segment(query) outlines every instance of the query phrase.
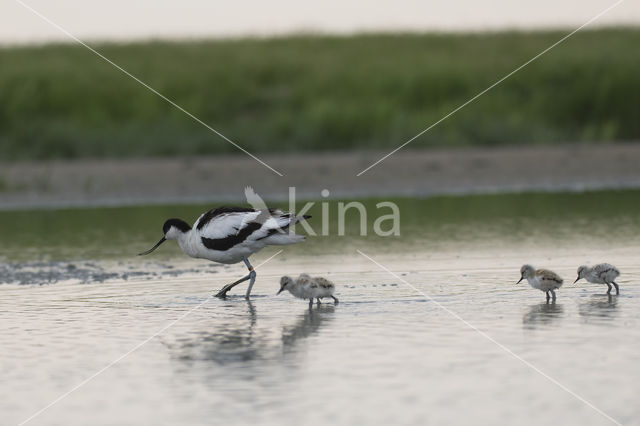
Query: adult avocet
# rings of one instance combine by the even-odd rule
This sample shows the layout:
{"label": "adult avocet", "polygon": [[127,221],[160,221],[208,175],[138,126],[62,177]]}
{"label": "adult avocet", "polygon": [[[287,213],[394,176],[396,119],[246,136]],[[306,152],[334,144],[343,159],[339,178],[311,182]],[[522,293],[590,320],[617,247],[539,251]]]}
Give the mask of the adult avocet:
{"label": "adult avocet", "polygon": [[252,208],[234,207],[220,207],[202,214],[192,227],[180,219],[168,219],[163,226],[163,236],[157,244],[139,255],[146,255],[152,252],[167,240],[177,240],[182,251],[190,257],[207,259],[218,263],[231,264],[243,261],[249,270],[249,275],[223,287],[215,296],[224,298],[229,290],[246,280],[250,280],[245,297],[249,298],[257,274],[248,260],[249,256],[259,251],[268,245],[287,245],[304,241],[305,237],[289,231],[289,226],[311,216],[297,216],[274,209],[257,210]]}
{"label": "adult avocet", "polygon": [[577,272],[578,276],[574,283],[583,278],[592,283],[607,284],[608,288],[607,294],[610,294],[612,287],[612,283],[616,290],[616,294],[619,294],[619,287],[615,280],[620,274],[619,270],[613,265],[606,263],[601,264],[598,264],[592,267],[584,266],[585,265],[579,267]]}
{"label": "adult avocet", "polygon": [[546,293],[546,300],[549,301],[551,293],[554,302],[556,299],[556,295],[554,290],[559,288],[563,285],[563,280],[557,274],[552,271],[544,269],[540,269],[536,270],[532,265],[523,265],[521,269],[521,279],[515,284],[519,284],[523,279],[527,279],[531,287],[538,289]]}

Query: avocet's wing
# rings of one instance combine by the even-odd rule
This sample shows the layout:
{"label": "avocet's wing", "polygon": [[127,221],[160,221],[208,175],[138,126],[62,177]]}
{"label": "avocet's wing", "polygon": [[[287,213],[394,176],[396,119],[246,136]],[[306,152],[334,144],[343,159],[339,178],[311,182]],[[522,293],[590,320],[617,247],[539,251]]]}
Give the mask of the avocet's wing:
{"label": "avocet's wing", "polygon": [[[282,211],[275,209],[269,209],[263,199],[255,192],[251,186],[247,186],[245,189],[245,196],[249,204],[256,210],[260,211],[259,216],[254,220],[261,224],[265,224],[268,220],[277,215],[282,214]],[[269,224],[268,228],[272,228],[273,224]],[[279,226],[283,226],[287,224],[283,224]],[[279,223],[282,221],[276,221]]]}
{"label": "avocet's wing", "polygon": [[237,234],[248,223],[257,217],[261,213],[251,208],[235,207],[221,207],[209,211],[203,214],[195,223],[193,228],[202,236],[208,238],[223,238],[228,236]]}
{"label": "avocet's wing", "polygon": [[327,289],[334,289],[335,287],[335,285],[330,281],[322,277],[316,277],[314,279],[318,285],[322,288]]}
{"label": "avocet's wing", "polygon": [[536,274],[540,276],[544,279],[549,281],[553,281],[559,284],[562,284],[563,282],[562,278],[558,275],[552,271],[544,269],[540,269],[536,271]]}
{"label": "avocet's wing", "polygon": [[205,246],[210,249],[224,251],[239,245],[264,240],[268,244],[283,244],[295,242],[304,237],[284,240],[274,239],[276,234],[287,235],[285,229],[303,218],[298,218],[289,213],[284,213],[278,210],[263,211],[257,211],[253,209],[230,207],[223,207],[205,213],[195,223],[194,228],[200,235]]}
{"label": "avocet's wing", "polygon": [[268,210],[266,204],[260,196],[255,192],[251,186],[247,186],[245,189],[245,196],[248,203],[256,210]]}
{"label": "avocet's wing", "polygon": [[614,266],[610,264],[606,263],[595,265],[593,269],[597,276],[602,279],[606,277],[612,277],[615,279],[619,274],[618,269]]}

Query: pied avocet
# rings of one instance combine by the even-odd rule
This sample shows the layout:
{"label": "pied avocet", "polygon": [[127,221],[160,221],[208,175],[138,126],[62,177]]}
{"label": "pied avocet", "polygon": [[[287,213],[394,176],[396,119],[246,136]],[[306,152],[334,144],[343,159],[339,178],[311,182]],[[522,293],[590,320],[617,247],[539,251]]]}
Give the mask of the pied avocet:
{"label": "pied avocet", "polygon": [[215,296],[224,298],[229,290],[246,280],[250,280],[245,297],[249,298],[257,274],[247,258],[268,245],[287,245],[304,241],[305,237],[289,231],[291,225],[311,217],[309,216],[298,216],[275,209],[258,209],[239,207],[218,207],[202,214],[192,227],[180,219],[168,219],[163,226],[163,236],[158,243],[149,250],[139,255],[146,255],[152,252],[167,240],[177,240],[182,251],[190,257],[207,259],[218,263],[231,264],[243,261],[249,270],[249,275],[223,287]]}

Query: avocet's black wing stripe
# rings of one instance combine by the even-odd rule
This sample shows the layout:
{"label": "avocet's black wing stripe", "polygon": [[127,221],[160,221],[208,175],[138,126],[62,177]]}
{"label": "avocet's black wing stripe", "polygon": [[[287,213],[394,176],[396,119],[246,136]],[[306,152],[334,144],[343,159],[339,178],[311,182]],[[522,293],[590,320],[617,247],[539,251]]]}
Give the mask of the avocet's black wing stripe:
{"label": "avocet's black wing stripe", "polygon": [[237,212],[220,214],[211,219],[207,224],[200,229],[197,229],[197,221],[194,230],[201,237],[205,237],[211,239],[221,239],[231,235],[235,235],[252,222],[263,223],[263,222],[259,220],[261,213],[257,211],[252,212]]}
{"label": "avocet's black wing stripe", "polygon": [[[268,230],[266,235],[260,237],[255,240],[257,241],[262,240],[278,233],[284,233],[284,228],[273,228]],[[288,224],[285,228],[288,228],[289,225]]]}
{"label": "avocet's black wing stripe", "polygon": [[248,237],[256,231],[261,228],[262,224],[254,222],[250,222],[236,234],[230,235],[223,238],[212,239],[204,237],[202,237],[202,242],[205,247],[212,250],[225,251],[244,242]]}
{"label": "avocet's black wing stripe", "polygon": [[239,207],[234,207],[223,206],[208,211],[201,216],[198,221],[196,227],[197,230],[200,230],[209,223],[216,217],[223,214],[234,213],[246,213],[255,212],[255,210],[251,208]]}
{"label": "avocet's black wing stripe", "polygon": [[[267,232],[266,235],[256,238],[256,241],[262,240],[279,233],[284,234],[287,229],[289,228],[292,223],[296,223],[301,218],[296,218],[293,214],[289,213],[281,213],[278,217],[274,217],[275,223],[273,222],[265,224]],[[309,215],[304,215],[301,220],[306,220],[312,217]]]}

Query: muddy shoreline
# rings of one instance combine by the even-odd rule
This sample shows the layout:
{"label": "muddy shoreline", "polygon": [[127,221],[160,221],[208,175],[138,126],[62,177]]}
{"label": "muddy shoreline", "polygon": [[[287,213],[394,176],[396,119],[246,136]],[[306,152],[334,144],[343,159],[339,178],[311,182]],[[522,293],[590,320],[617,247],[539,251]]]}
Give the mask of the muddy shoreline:
{"label": "muddy shoreline", "polygon": [[328,189],[332,198],[356,198],[394,196],[427,197],[436,195],[533,191],[576,191],[600,189],[640,188],[640,143],[617,143],[606,145],[570,145],[509,148],[402,151],[398,152],[360,176],[355,176],[387,153],[380,151],[333,152],[258,156],[265,162],[285,176],[280,176],[244,154],[194,158],[125,159],[0,163],[0,209],[18,209],[201,202],[206,203],[243,202],[243,188],[250,184],[263,198],[274,200],[288,199],[289,187],[296,187],[296,199],[319,199],[323,189]]}

